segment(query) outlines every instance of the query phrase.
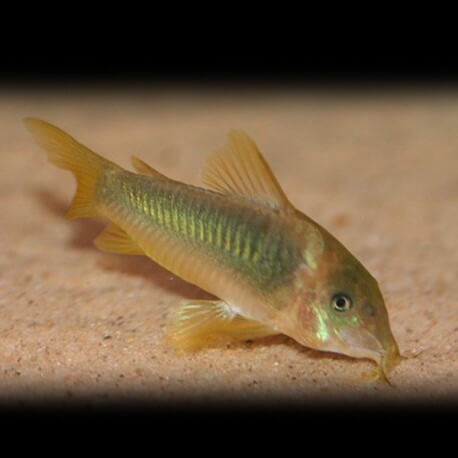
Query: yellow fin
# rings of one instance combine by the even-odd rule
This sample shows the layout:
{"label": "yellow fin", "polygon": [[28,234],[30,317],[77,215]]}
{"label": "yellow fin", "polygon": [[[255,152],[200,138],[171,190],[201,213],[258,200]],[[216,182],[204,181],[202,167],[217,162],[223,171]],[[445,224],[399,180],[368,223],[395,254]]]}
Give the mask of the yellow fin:
{"label": "yellow fin", "polygon": [[78,142],[69,135],[60,129],[42,120],[32,118],[28,118],[24,120],[25,125],[32,134],[37,142],[48,154],[48,159],[59,168],[70,170],[75,176],[77,180],[77,190],[70,208],[66,214],[69,219],[81,217],[94,217],[98,216],[97,207],[95,199],[97,183],[102,174],[107,168],[120,169],[117,165],[105,159]]}
{"label": "yellow fin", "polygon": [[168,336],[171,342],[178,350],[193,351],[219,341],[238,341],[278,334],[278,332],[261,323],[247,319],[233,312],[228,304],[223,301],[214,301],[197,300],[184,303],[173,311],[168,329]]}
{"label": "yellow fin", "polygon": [[143,250],[131,239],[127,233],[111,222],[105,229],[94,241],[95,246],[102,251],[113,253],[127,254],[140,255],[144,254]]}
{"label": "yellow fin", "polygon": [[155,178],[164,179],[168,179],[168,178],[157,171],[145,162],[139,158],[135,156],[131,156],[131,162],[136,171],[140,173],[141,174],[150,176]]}
{"label": "yellow fin", "polygon": [[203,183],[212,189],[225,194],[235,194],[275,209],[279,209],[291,206],[269,166],[256,145],[247,134],[239,130],[232,130],[229,135],[227,144],[222,148],[214,152],[203,171],[202,178]]}

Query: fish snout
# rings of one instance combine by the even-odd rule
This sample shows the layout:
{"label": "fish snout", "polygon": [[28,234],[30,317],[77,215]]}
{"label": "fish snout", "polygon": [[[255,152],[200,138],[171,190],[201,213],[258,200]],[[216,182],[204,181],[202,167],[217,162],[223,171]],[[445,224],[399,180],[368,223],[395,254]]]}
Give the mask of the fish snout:
{"label": "fish snout", "polygon": [[384,353],[384,347],[378,338],[366,329],[362,328],[357,328],[350,327],[341,330],[340,335],[346,345],[350,348],[352,353],[356,356],[369,358],[375,360],[378,364],[382,360],[382,356]]}
{"label": "fish snout", "polygon": [[402,358],[395,340],[393,336],[388,339],[381,339],[366,329],[362,328],[347,328],[340,333],[341,337],[349,348],[348,354],[352,356],[371,359],[378,365],[378,378],[381,377],[391,385],[388,375],[401,360]]}

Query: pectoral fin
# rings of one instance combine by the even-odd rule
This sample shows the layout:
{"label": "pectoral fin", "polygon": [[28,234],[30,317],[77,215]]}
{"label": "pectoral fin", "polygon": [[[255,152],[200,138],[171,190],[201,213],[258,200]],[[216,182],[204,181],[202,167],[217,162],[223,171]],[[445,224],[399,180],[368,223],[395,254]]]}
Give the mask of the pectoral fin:
{"label": "pectoral fin", "polygon": [[275,330],[261,323],[247,319],[233,312],[228,304],[223,301],[213,301],[198,300],[185,303],[177,308],[172,314],[168,330],[168,336],[174,346],[178,349],[191,351],[223,341],[238,341],[278,334]]}

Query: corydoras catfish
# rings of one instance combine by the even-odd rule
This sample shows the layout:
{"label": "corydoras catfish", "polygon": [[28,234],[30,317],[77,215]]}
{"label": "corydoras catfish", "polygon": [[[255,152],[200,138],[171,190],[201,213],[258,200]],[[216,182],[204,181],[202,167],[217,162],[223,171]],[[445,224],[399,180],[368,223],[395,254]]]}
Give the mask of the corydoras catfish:
{"label": "corydoras catfish", "polygon": [[190,300],[172,310],[168,333],[175,346],[184,349],[196,349],[222,338],[241,340],[276,334],[285,334],[305,346],[313,349],[339,353],[358,358],[369,358],[377,363],[378,375],[384,378],[401,359],[397,344],[391,331],[385,303],[376,280],[356,258],[324,228],[295,208],[286,196],[255,143],[242,130],[231,131],[226,145],[211,156],[203,172],[203,182],[209,189],[192,186],[166,177],[136,157],[131,158],[137,173],[126,170],[90,150],[61,130],[41,120],[27,119],[24,123],[47,153],[50,161],[58,167],[71,171],[77,179],[77,190],[68,214],[69,218],[94,217],[109,220],[108,226],[95,240],[95,246],[107,252],[145,255],[183,279],[216,296],[217,300]]}

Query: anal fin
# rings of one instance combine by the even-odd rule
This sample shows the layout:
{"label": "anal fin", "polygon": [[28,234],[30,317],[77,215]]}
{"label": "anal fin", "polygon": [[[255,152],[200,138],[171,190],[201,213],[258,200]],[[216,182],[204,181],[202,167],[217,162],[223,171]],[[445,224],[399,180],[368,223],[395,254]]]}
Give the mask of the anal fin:
{"label": "anal fin", "polygon": [[243,317],[233,312],[228,304],[223,301],[194,300],[185,303],[173,310],[168,329],[168,337],[175,348],[187,351],[193,351],[223,341],[240,341],[278,334],[278,332],[263,324]]}
{"label": "anal fin", "polygon": [[113,253],[140,255],[144,254],[143,250],[134,242],[126,232],[111,222],[105,229],[94,241],[95,246],[102,251]]}

